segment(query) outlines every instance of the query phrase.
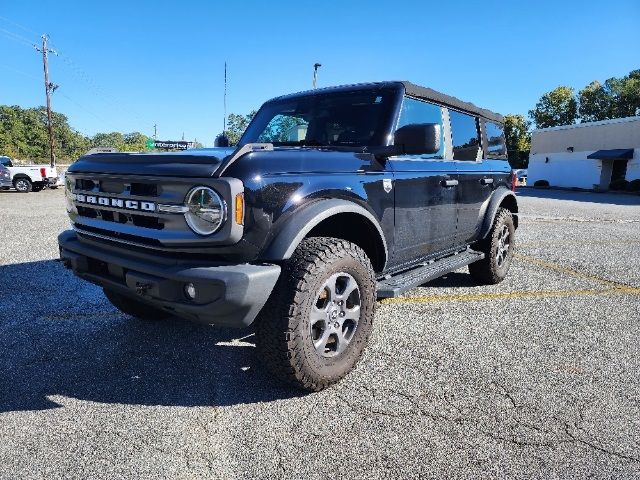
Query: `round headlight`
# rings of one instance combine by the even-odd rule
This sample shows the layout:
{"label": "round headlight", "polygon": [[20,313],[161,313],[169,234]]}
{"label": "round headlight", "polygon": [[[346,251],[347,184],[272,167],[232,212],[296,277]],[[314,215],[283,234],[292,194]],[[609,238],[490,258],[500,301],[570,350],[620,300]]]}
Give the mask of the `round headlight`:
{"label": "round headlight", "polygon": [[209,235],[214,233],[220,228],[226,217],[226,206],[224,202],[216,192],[208,187],[200,186],[194,188],[187,194],[186,203],[188,210],[185,214],[186,221],[190,228],[196,233],[200,235]]}

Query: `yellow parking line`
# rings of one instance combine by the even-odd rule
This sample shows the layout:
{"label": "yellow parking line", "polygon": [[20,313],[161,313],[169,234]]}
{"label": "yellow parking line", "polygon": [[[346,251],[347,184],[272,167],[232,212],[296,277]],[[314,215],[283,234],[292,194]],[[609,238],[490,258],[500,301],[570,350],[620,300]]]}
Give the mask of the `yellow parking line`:
{"label": "yellow parking line", "polygon": [[585,273],[553,263],[551,263],[535,258],[520,254],[516,254],[514,258],[552,270],[576,277],[596,282],[614,287],[627,288],[628,285],[606,279],[590,274]]}
{"label": "yellow parking line", "polygon": [[640,239],[636,240],[596,240],[586,239],[584,240],[574,240],[552,241],[542,241],[518,242],[517,245],[519,248],[524,247],[530,248],[550,246],[579,245],[640,245]]}
{"label": "yellow parking line", "polygon": [[497,293],[461,294],[406,297],[402,297],[388,298],[381,301],[382,304],[405,303],[429,303],[458,301],[462,302],[467,301],[478,301],[525,298],[544,298],[578,296],[590,296],[620,294],[640,295],[640,288],[628,287],[625,286],[599,290],[595,289],[548,290],[544,291],[520,291]]}

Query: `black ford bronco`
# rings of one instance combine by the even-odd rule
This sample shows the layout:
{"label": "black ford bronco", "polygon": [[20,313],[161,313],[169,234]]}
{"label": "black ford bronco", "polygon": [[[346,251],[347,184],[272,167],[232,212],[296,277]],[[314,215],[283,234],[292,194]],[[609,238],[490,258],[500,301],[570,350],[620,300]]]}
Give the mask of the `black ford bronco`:
{"label": "black ford bronco", "polygon": [[274,98],[260,108],[235,148],[198,149],[179,153],[124,154],[110,153],[81,157],[66,174],[66,205],[74,228],[59,235],[60,257],[75,274],[102,287],[108,300],[125,314],[151,319],[174,316],[219,326],[255,327],[257,349],[265,364],[279,377],[306,390],[320,390],[338,381],[355,366],[370,336],[377,298],[392,297],[466,265],[478,283],[494,284],[504,280],[512,260],[518,208],[513,189],[515,183],[508,164],[501,116],[444,94],[406,82],[383,82],[327,88]]}

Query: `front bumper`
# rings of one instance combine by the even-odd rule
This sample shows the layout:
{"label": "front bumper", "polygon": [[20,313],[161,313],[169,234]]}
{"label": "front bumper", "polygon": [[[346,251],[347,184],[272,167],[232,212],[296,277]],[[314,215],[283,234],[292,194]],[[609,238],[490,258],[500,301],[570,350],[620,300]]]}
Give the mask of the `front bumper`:
{"label": "front bumper", "polygon": [[12,187],[12,183],[10,179],[11,178],[8,178],[0,177],[0,188],[7,188]]}
{"label": "front bumper", "polygon": [[[80,240],[75,231],[64,231],[58,238],[61,259],[77,276],[96,284],[187,319],[203,323],[229,327],[244,327],[250,325],[266,302],[280,274],[280,266],[269,264],[258,265],[250,264],[225,265],[181,260],[108,246],[86,239]],[[194,283],[197,293],[194,300],[188,300],[184,293],[185,283]]]}

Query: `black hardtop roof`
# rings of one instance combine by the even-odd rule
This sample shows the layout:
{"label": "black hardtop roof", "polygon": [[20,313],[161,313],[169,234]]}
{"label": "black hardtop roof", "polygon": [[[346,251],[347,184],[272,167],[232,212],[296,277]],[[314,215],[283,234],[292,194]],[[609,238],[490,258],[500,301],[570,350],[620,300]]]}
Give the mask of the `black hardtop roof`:
{"label": "black hardtop roof", "polygon": [[385,81],[381,82],[374,82],[344,85],[321,88],[313,90],[309,90],[277,97],[269,101],[283,100],[300,96],[331,93],[331,92],[348,91],[372,88],[396,87],[403,86],[406,94],[410,96],[434,102],[451,108],[480,116],[487,119],[500,123],[504,122],[503,116],[489,110],[480,108],[472,103],[463,101],[457,98],[437,91],[427,87],[423,87],[407,81]]}

